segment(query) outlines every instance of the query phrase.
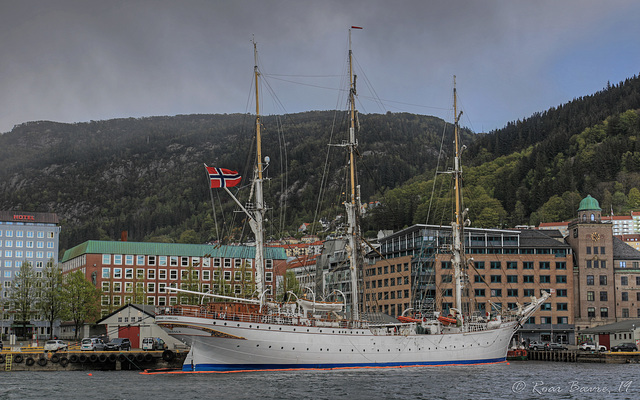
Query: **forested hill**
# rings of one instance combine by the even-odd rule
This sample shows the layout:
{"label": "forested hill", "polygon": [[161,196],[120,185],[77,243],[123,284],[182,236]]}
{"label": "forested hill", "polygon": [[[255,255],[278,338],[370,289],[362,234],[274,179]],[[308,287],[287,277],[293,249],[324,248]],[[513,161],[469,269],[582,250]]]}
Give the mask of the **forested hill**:
{"label": "forested hill", "polygon": [[[640,78],[633,77],[596,93],[534,115],[527,119],[507,124],[505,128],[477,138],[463,155],[465,196],[472,226],[485,227],[512,227],[519,224],[565,221],[575,217],[580,200],[589,194],[599,200],[604,214],[627,215],[630,210],[640,211],[640,122],[638,115],[640,107]],[[433,181],[411,183],[390,191],[381,199],[383,206],[376,210],[370,229],[385,227],[395,229],[414,223],[445,223],[451,217],[442,211],[451,206],[446,196],[436,194],[434,201],[418,197],[416,193],[433,187]]]}
{"label": "forested hill", "polygon": [[[246,239],[249,231],[224,190],[210,192],[203,164],[238,170],[244,178],[238,191],[241,201],[247,201],[254,154],[254,115],[238,114],[230,115],[194,115],[120,119],[69,124],[42,121],[23,124],[0,136],[0,209],[57,213],[62,218],[61,250],[90,239],[118,240],[121,231],[128,231],[130,240],[165,241],[200,243],[216,239],[225,241]],[[469,146],[462,154],[466,208],[473,227],[511,227],[519,225],[573,219],[580,200],[588,194],[599,200],[605,214],[611,210],[617,215],[640,209],[640,80],[636,77],[538,114],[485,135],[475,135],[463,129],[463,143]],[[437,162],[441,171],[451,166],[452,128],[438,118],[402,113],[360,115],[359,122],[359,178],[364,202],[381,202],[366,213],[363,228],[371,234],[380,229],[399,229],[414,223],[448,224],[451,220],[450,175],[434,175]],[[270,209],[267,219],[268,236],[277,238],[294,233],[299,225],[324,219],[332,222],[342,212],[346,158],[345,148],[327,144],[341,144],[347,137],[347,114],[327,111],[262,117],[263,155],[272,159],[266,171],[265,197]]]}
{"label": "forested hill", "polygon": [[[200,243],[214,239],[239,240],[248,230],[235,210],[235,206],[223,190],[210,192],[203,164],[238,170],[244,177],[239,193],[241,199],[247,199],[255,149],[254,115],[185,115],[170,117],[133,118],[70,124],[42,121],[23,124],[0,136],[0,209],[48,212],[56,212],[62,220],[61,250],[90,239],[118,240],[121,231],[129,231],[129,240],[176,241]],[[329,147],[329,143],[339,144],[347,138],[346,114],[333,112],[307,112],[293,115],[262,117],[263,155],[272,159],[266,171],[265,198],[271,210],[268,217],[268,236],[278,237],[292,233],[304,222],[313,222],[316,208],[322,212],[319,216],[332,221],[342,210],[340,193],[344,192],[345,148]],[[435,167],[445,125],[444,121],[428,116],[389,113],[384,115],[360,115],[360,161],[362,194],[365,201],[377,192],[381,193]],[[449,124],[445,144],[450,147],[452,130]],[[325,188],[322,205],[317,206],[321,186]],[[328,158],[327,177],[323,183],[323,172]],[[464,131],[469,142],[473,137],[470,132]]]}

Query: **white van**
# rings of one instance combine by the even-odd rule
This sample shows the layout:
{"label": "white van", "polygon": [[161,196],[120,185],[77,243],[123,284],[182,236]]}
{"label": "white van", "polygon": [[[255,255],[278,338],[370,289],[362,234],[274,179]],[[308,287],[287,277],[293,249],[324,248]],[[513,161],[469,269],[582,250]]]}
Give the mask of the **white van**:
{"label": "white van", "polygon": [[145,350],[163,350],[167,347],[166,346],[163,340],[159,338],[148,337],[144,338],[143,337],[142,345],[142,349]]}

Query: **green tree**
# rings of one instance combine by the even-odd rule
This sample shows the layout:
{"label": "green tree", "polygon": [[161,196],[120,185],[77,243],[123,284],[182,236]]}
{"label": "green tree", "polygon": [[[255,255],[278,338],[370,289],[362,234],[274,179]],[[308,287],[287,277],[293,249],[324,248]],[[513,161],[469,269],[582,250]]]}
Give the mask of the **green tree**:
{"label": "green tree", "polygon": [[100,297],[102,292],[90,282],[86,280],[82,271],[76,271],[65,276],[64,281],[64,295],[68,301],[68,306],[63,314],[62,318],[74,321],[75,331],[74,339],[78,340],[78,335],[83,325],[87,322],[95,322],[100,316]]}
{"label": "green tree", "polygon": [[38,311],[42,314],[49,323],[50,331],[50,338],[53,338],[53,325],[56,320],[60,319],[64,313],[67,306],[66,298],[64,296],[64,292],[63,275],[60,266],[53,263],[51,259],[47,264],[39,281],[39,300],[37,304]]}
{"label": "green tree", "polygon": [[628,205],[631,210],[635,211],[639,209],[640,207],[640,191],[638,188],[634,187],[630,189],[628,196]]}
{"label": "green tree", "polygon": [[276,290],[277,296],[277,301],[285,301],[289,297],[288,293],[289,291],[293,292],[296,296],[301,296],[302,292],[299,282],[296,278],[295,274],[292,270],[288,270],[283,278],[279,283]]}
{"label": "green tree", "polygon": [[21,265],[19,271],[17,271],[8,294],[8,298],[9,310],[11,310],[22,327],[21,334],[17,336],[26,337],[27,332],[26,328],[32,317],[37,313],[37,309],[36,305],[39,301],[37,284],[38,282],[33,267],[28,261],[24,261]]}

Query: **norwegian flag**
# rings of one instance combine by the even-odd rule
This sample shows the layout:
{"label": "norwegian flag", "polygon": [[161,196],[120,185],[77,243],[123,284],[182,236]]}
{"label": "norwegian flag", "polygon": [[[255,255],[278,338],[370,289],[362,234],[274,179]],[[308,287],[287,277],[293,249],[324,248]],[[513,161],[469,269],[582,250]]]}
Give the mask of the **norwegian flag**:
{"label": "norwegian flag", "polygon": [[241,180],[241,176],[237,173],[239,172],[221,168],[211,167],[204,165],[209,175],[210,180],[211,184],[211,188],[233,187],[239,184]]}

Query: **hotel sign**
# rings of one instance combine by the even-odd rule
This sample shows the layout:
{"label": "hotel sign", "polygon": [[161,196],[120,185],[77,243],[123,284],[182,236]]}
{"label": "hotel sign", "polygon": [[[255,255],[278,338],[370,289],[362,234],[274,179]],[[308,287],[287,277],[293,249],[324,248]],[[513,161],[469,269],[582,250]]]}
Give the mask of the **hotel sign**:
{"label": "hotel sign", "polygon": [[14,214],[13,217],[14,220],[25,221],[35,221],[35,217],[32,215],[20,215]]}

